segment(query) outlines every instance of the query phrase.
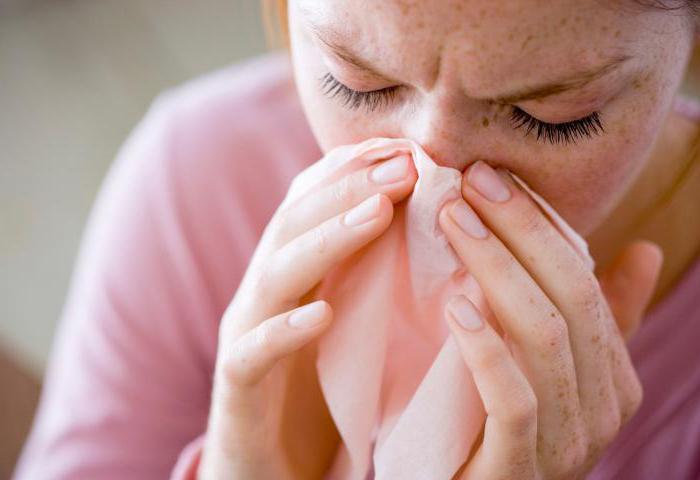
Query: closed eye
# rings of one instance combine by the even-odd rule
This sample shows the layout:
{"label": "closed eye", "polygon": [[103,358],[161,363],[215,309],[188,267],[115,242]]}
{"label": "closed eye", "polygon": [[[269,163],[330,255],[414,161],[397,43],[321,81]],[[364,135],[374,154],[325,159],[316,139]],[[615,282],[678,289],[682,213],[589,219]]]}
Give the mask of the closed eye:
{"label": "closed eye", "polygon": [[[516,106],[511,106],[511,113],[510,118],[515,129],[524,128],[526,137],[532,132],[536,132],[536,140],[554,144],[571,144],[582,138],[587,138],[604,133],[604,129],[601,121],[599,112],[595,112],[583,118],[567,122],[557,123],[550,123],[539,120]],[[394,99],[400,86],[393,86],[371,91],[360,91],[349,88],[334,77],[331,73],[327,72],[319,80],[323,94],[332,99],[337,99],[344,107],[354,110],[364,107],[368,113],[388,106]]]}
{"label": "closed eye", "polygon": [[329,72],[322,76],[320,80],[323,93],[330,98],[338,98],[342,105],[356,111],[359,107],[364,106],[368,112],[371,112],[389,105],[393,99],[399,87],[395,86],[387,87],[382,89],[369,91],[358,91],[350,88],[340,82]]}
{"label": "closed eye", "polygon": [[515,128],[525,127],[525,136],[529,135],[535,129],[537,140],[543,139],[548,142],[553,144],[566,143],[564,144],[575,143],[579,139],[585,137],[590,138],[594,134],[599,134],[604,133],[604,129],[600,119],[599,112],[595,112],[583,118],[567,122],[559,123],[549,123],[539,120],[518,107],[512,106],[511,119]]}

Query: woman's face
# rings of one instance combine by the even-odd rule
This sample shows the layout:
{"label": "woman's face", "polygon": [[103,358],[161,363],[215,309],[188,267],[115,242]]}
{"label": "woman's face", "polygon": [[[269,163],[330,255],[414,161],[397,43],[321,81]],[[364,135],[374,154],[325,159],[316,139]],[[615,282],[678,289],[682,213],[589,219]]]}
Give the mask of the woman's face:
{"label": "woman's face", "polygon": [[[462,170],[479,158],[494,166],[502,166],[519,175],[583,235],[589,234],[604,220],[646,164],[653,143],[683,77],[694,35],[689,15],[683,11],[670,12],[638,5],[635,1],[562,0],[514,0],[502,3],[491,0],[291,0],[289,6],[289,29],[296,83],[308,120],[323,151],[376,136],[407,137],[417,141],[438,164]],[[372,94],[353,93],[345,88]]]}

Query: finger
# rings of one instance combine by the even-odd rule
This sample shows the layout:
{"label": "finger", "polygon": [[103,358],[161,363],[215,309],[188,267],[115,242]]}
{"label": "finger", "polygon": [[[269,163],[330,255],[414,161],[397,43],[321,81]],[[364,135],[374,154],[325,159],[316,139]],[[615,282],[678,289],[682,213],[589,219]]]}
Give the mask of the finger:
{"label": "finger", "polygon": [[254,328],[237,339],[230,347],[224,346],[223,360],[224,366],[222,370],[229,384],[240,387],[248,387],[254,385],[262,379],[280,359],[298,350],[321,333],[330,324],[332,317],[332,311],[327,302],[320,300],[265,320]]}
{"label": "finger", "polygon": [[[479,221],[475,212],[460,198],[442,208],[439,217],[440,225],[469,272],[474,276],[498,321],[513,342],[512,349],[514,357],[523,368],[538,399],[539,411],[539,430],[542,436],[543,455],[552,459],[558,444],[569,441],[560,437],[564,434],[585,436],[585,425],[583,421],[574,364],[566,321],[529,274],[497,237],[483,226],[484,239],[465,233],[469,231],[477,233],[473,225]],[[452,207],[456,207],[459,223],[453,219]]]}
{"label": "finger", "polygon": [[412,190],[417,178],[417,172],[409,154],[403,154],[356,171],[343,176],[312,194],[306,195],[277,215],[274,228],[275,244],[278,248],[290,240],[328,219],[345,211],[377,193],[382,193],[395,203],[406,197]]}
{"label": "finger", "polygon": [[335,216],[297,237],[267,257],[261,264],[256,266],[244,288],[239,290],[243,296],[247,306],[245,313],[236,312],[236,331],[247,330],[254,327],[259,319],[263,319],[295,306],[301,297],[315,286],[327,273],[332,267],[376,238],[390,225],[393,214],[393,204],[384,194],[376,194],[348,211]]}
{"label": "finger", "polygon": [[528,193],[514,181],[506,171],[493,169],[484,162],[477,162],[466,172],[462,188],[464,196],[477,213],[520,262],[561,313],[567,325],[578,385],[578,394],[588,426],[590,441],[594,446],[606,441],[615,431],[618,402],[609,361],[611,342],[606,324],[614,322],[607,309],[598,280],[580,256]]}
{"label": "finger", "polygon": [[655,289],[663,262],[663,252],[659,246],[643,239],[629,243],[605,270],[599,276],[602,289],[617,323],[619,329],[626,341],[636,332]]}
{"label": "finger", "polygon": [[613,383],[615,387],[617,396],[618,411],[617,425],[618,429],[625,425],[629,420],[637,411],[642,403],[643,395],[643,388],[624,339],[617,329],[614,323],[608,328],[616,330],[610,333],[611,342],[611,346],[608,357],[611,368]]}
{"label": "finger", "polygon": [[[609,360],[616,392],[618,408],[617,428],[621,428],[638,410],[643,398],[643,388],[628,351],[626,343],[639,327],[646,308],[653,294],[663,261],[663,251],[650,241],[640,240],[629,243],[600,275],[600,284],[609,306],[609,313],[616,320],[608,324],[610,344]],[[611,420],[610,433],[616,433]]]}
{"label": "finger", "polygon": [[463,295],[452,298],[446,306],[445,317],[467,366],[470,370],[487,414],[482,444],[459,478],[463,480],[501,478],[514,478],[523,479],[534,478],[536,461],[537,431],[537,399],[527,379],[516,363],[504,342],[484,319],[476,307]]}

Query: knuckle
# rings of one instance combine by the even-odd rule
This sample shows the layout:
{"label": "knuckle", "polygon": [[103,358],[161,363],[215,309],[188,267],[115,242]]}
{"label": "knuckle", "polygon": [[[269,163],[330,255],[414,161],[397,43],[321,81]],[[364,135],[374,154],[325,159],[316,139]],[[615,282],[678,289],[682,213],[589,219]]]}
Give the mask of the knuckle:
{"label": "knuckle", "polygon": [[274,285],[275,283],[272,278],[271,268],[268,262],[258,267],[252,277],[252,287],[253,297],[261,299],[268,299],[274,296]]}
{"label": "knuckle", "polygon": [[289,218],[288,209],[283,209],[285,210],[276,212],[271,220],[264,229],[263,238],[269,239],[274,246],[278,247],[284,244],[288,239],[290,237],[288,223],[285,219]]}
{"label": "knuckle", "polygon": [[322,224],[313,228],[310,233],[311,240],[310,241],[310,245],[314,253],[318,254],[322,254],[328,249],[330,233],[328,224]]}
{"label": "knuckle", "polygon": [[609,416],[605,418],[602,428],[597,440],[597,444],[601,447],[608,445],[618,434],[622,426],[622,421],[621,412],[617,409],[612,409]]}
{"label": "knuckle", "polygon": [[592,416],[589,422],[589,432],[590,446],[589,450],[593,453],[602,451],[617,435],[621,427],[621,415],[620,410],[617,405],[609,404],[605,407],[601,406],[599,409],[590,411]]}
{"label": "knuckle", "polygon": [[481,350],[475,358],[474,367],[484,375],[491,376],[497,376],[502,368],[507,359],[502,351],[495,348],[486,348]]}
{"label": "knuckle", "polygon": [[270,322],[263,322],[254,329],[254,337],[253,344],[256,351],[264,355],[270,354],[273,350],[273,346],[272,342],[273,336]]}
{"label": "knuckle", "polygon": [[537,420],[537,414],[538,404],[536,396],[532,390],[528,388],[523,391],[520,395],[512,396],[515,400],[509,410],[505,421],[511,433],[516,436],[527,436],[536,432]]}
{"label": "knuckle", "polygon": [[250,350],[239,340],[233,346],[223,363],[222,371],[227,382],[233,385],[242,386],[247,386],[253,383],[251,372],[251,368],[252,358]]}
{"label": "knuckle", "polygon": [[512,272],[515,267],[515,261],[514,257],[510,254],[506,252],[499,252],[490,253],[489,263],[489,267],[495,272],[499,272],[507,276],[511,276]]}
{"label": "knuckle", "polygon": [[342,177],[331,186],[331,192],[333,197],[336,201],[342,205],[348,204],[352,199],[353,195],[352,184],[352,176],[346,175]]}
{"label": "knuckle", "polygon": [[593,275],[584,275],[576,284],[572,293],[572,300],[578,307],[580,309],[587,312],[592,312],[599,309],[601,300],[600,289],[597,281]]}
{"label": "knuckle", "polygon": [[543,214],[533,205],[529,205],[527,200],[523,198],[519,204],[518,212],[517,212],[515,217],[519,219],[518,224],[519,228],[526,234],[534,234],[545,231],[546,226],[544,222]]}

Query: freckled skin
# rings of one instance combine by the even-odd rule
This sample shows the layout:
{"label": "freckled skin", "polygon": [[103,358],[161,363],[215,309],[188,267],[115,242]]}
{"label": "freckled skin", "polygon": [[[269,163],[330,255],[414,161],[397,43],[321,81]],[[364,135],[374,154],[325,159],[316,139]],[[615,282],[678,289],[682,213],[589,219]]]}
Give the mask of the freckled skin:
{"label": "freckled skin", "polygon": [[[358,142],[372,136],[409,137],[419,142],[437,163],[462,170],[477,158],[515,172],[548,201],[584,237],[604,221],[648,163],[652,147],[683,76],[693,42],[692,27],[684,16],[651,9],[625,9],[624,13],[607,2],[593,0],[516,0],[505,2],[482,0],[431,1],[427,0],[386,0],[378,3],[355,0],[291,0],[290,5],[290,35],[296,83],[307,117],[323,151],[339,145]],[[536,141],[533,132],[526,138],[523,129],[514,129],[510,117],[510,106],[497,106],[476,98],[502,94],[594,66],[610,53],[624,53],[634,57],[622,69],[579,96],[562,95],[516,105],[541,120],[554,123],[575,120],[598,110],[606,133],[578,140],[575,145],[553,145]],[[352,47],[394,81],[380,80],[361,83],[356,72],[330,61],[298,19],[298,3],[328,22],[337,22],[352,40]],[[351,88],[372,90],[401,85],[391,105],[378,111],[350,110],[323,95],[316,80],[329,70]]]}

